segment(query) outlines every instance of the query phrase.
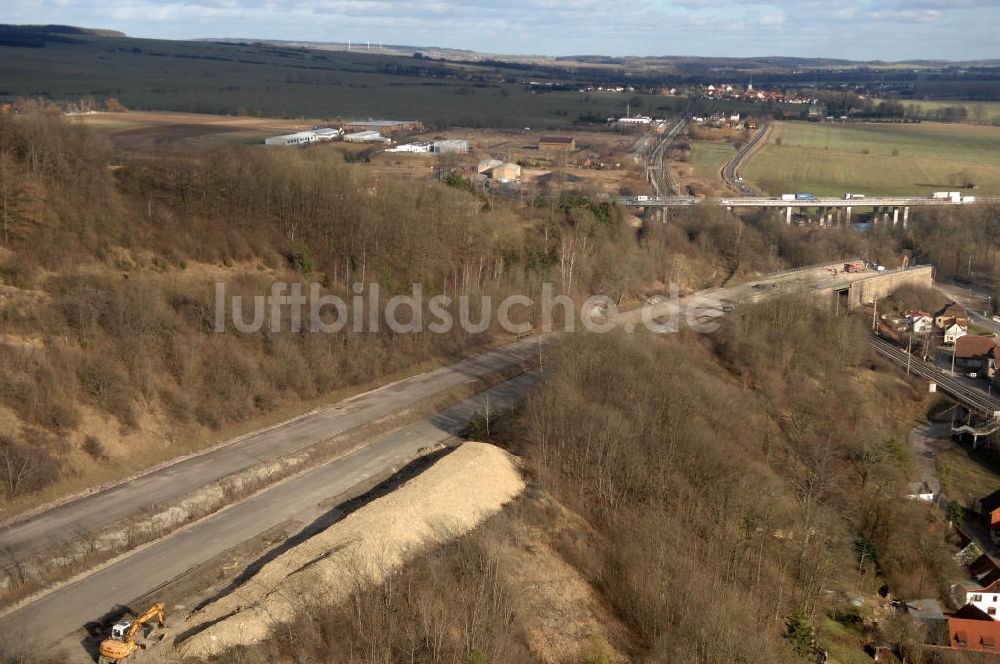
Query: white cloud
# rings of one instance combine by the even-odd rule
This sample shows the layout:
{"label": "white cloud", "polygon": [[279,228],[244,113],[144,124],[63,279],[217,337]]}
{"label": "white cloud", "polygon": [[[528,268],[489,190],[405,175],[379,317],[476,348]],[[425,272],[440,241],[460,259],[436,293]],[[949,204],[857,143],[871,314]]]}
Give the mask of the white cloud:
{"label": "white cloud", "polygon": [[118,29],[137,36],[180,38],[228,36],[285,39],[344,41],[379,40],[388,43],[466,48],[489,52],[647,54],[832,56],[860,59],[951,58],[982,58],[1000,55],[982,50],[992,47],[992,30],[1000,21],[997,0],[681,0],[632,0],[626,4],[597,0],[431,0],[424,2],[413,0],[146,0],[1,0],[0,21],[42,23],[56,22]]}

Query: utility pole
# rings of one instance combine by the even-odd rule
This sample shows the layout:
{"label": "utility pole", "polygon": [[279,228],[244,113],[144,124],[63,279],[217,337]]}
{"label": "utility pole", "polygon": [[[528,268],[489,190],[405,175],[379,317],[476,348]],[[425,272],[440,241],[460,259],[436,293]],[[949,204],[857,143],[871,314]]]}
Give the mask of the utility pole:
{"label": "utility pole", "polygon": [[912,330],[909,335],[907,350],[907,375],[911,375],[910,374],[912,355]]}
{"label": "utility pole", "polygon": [[873,309],[872,330],[877,332],[877,297],[873,303]]}

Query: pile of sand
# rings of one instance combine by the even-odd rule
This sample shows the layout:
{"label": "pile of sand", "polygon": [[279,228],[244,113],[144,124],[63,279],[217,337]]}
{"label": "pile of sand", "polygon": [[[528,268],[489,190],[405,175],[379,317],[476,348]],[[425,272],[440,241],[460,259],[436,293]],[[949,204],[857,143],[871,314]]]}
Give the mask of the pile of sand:
{"label": "pile of sand", "polygon": [[179,645],[186,656],[207,657],[239,645],[250,645],[265,640],[273,626],[293,620],[297,610],[312,600],[333,603],[345,600],[353,588],[362,583],[379,583],[424,548],[467,533],[521,492],[525,485],[513,456],[491,445],[468,441],[393,492],[369,503],[327,529],[275,558],[238,588],[189,617],[187,629],[208,626]]}

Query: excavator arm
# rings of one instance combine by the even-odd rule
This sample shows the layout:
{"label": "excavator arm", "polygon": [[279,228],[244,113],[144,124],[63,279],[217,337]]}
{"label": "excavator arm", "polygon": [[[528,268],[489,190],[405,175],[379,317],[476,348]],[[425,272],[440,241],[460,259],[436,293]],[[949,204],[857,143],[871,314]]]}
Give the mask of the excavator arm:
{"label": "excavator arm", "polygon": [[145,613],[133,622],[127,634],[126,641],[133,641],[136,634],[142,625],[155,618],[158,620],[158,627],[165,627],[165,608],[163,603],[156,603]]}
{"label": "excavator arm", "polygon": [[116,638],[114,628],[112,632],[113,636],[103,641],[100,646],[100,655],[99,662],[103,664],[125,660],[137,650],[143,647],[136,643],[135,638],[142,625],[156,618],[161,628],[165,626],[165,612],[163,603],[156,603],[148,610],[129,624],[127,631],[122,634],[120,638]]}

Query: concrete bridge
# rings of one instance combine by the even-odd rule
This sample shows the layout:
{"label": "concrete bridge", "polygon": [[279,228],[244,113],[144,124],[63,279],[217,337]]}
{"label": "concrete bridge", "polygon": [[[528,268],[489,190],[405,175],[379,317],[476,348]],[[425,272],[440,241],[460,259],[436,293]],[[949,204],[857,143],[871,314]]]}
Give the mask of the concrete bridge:
{"label": "concrete bridge", "polygon": [[705,198],[685,196],[663,197],[632,196],[618,199],[619,204],[628,207],[656,208],[683,207],[702,205],[713,205],[724,206],[728,209],[739,208],[769,208],[784,209],[785,223],[791,223],[794,211],[803,208],[817,208],[821,225],[833,225],[837,223],[851,223],[853,208],[870,208],[874,210],[876,222],[887,222],[891,219],[894,225],[900,222],[907,226],[911,207],[949,207],[973,205],[1000,205],[1000,197],[977,197],[973,200],[957,201],[942,198],[885,196],[858,198],[815,197],[810,199],[787,200],[779,197],[733,197]]}
{"label": "concrete bridge", "polygon": [[816,284],[816,291],[820,298],[827,298],[831,306],[846,312],[861,306],[873,304],[877,299],[887,296],[897,289],[905,285],[923,286],[929,288],[933,286],[933,266],[914,266],[907,268],[878,272],[846,273],[831,276],[829,280]]}

